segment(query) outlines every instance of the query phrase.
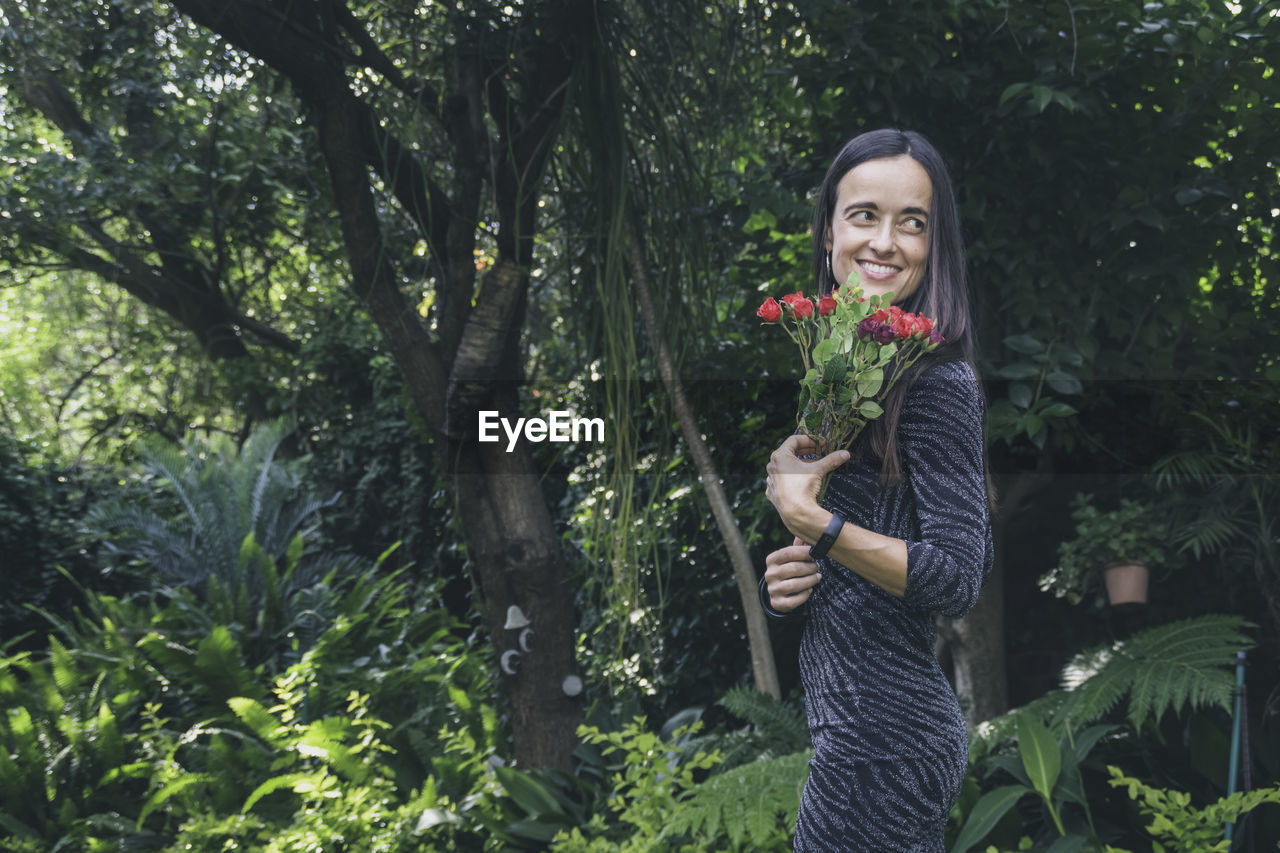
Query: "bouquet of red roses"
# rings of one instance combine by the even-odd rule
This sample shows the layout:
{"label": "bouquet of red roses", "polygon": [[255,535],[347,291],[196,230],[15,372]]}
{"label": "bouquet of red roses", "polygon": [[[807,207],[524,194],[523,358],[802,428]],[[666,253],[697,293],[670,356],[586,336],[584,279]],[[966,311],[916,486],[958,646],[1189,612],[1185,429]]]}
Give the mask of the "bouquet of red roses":
{"label": "bouquet of red roses", "polygon": [[[798,292],[782,297],[780,301],[769,297],[756,312],[767,324],[779,324],[800,348],[804,369],[797,410],[797,426],[816,441],[823,454],[849,447],[867,424],[884,413],[878,401],[920,356],[937,348],[944,340],[929,317],[908,313],[890,303],[892,293],[864,297],[854,278],[846,288],[837,288],[833,295],[814,300]],[[825,478],[819,496],[826,492]]]}

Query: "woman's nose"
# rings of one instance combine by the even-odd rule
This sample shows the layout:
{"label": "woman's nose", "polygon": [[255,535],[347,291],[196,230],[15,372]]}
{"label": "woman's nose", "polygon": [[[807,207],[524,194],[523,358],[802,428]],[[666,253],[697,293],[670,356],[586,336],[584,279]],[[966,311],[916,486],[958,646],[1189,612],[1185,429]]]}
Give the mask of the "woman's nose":
{"label": "woman's nose", "polygon": [[886,221],[880,225],[872,236],[870,243],[871,248],[876,252],[880,254],[888,254],[892,252],[894,247],[894,236],[892,228],[892,224]]}

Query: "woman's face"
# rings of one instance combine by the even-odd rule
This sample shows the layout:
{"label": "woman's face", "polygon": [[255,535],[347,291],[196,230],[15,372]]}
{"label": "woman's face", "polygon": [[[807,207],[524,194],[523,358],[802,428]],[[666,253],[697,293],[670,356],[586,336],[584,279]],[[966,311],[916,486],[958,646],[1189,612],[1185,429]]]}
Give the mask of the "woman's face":
{"label": "woman's face", "polygon": [[914,292],[921,282],[928,257],[928,232],[932,193],[931,181],[923,167],[908,155],[865,161],[846,173],[838,184],[836,205],[826,233],[826,247],[831,253],[831,262],[837,285],[843,286],[856,268],[864,294],[877,296],[892,291],[894,302],[900,302]]}

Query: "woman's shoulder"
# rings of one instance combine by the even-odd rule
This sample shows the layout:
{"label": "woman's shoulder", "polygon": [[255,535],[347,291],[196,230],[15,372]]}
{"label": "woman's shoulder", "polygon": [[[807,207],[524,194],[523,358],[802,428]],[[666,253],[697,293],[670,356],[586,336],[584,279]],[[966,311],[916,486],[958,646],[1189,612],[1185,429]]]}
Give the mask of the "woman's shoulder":
{"label": "woman's shoulder", "polygon": [[950,359],[935,362],[927,366],[918,376],[912,386],[912,391],[919,390],[932,393],[949,392],[966,396],[979,393],[979,382],[973,366],[963,359]]}
{"label": "woman's shoulder", "polygon": [[976,414],[981,417],[982,397],[979,381],[972,365],[963,359],[953,359],[931,363],[917,376],[908,391],[904,417],[944,417],[953,418],[962,413]]}

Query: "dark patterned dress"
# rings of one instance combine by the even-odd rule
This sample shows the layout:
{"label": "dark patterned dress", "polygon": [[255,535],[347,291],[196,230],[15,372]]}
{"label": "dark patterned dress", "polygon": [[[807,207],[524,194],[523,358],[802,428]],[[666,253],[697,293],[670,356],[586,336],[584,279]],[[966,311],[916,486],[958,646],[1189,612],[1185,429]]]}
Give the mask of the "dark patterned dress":
{"label": "dark patterned dress", "polygon": [[967,765],[968,737],[959,704],[935,657],[933,614],[960,617],[973,606],[994,561],[983,464],[982,409],[976,377],[965,362],[951,361],[930,366],[909,389],[899,424],[898,440],[904,475],[901,484],[887,489],[878,485],[879,466],[855,460],[841,467],[833,476],[824,504],[851,523],[907,542],[907,586],[900,599],[829,559],[818,560],[823,577],[803,609],[808,614],[798,659],[815,753],[801,802],[794,845],[795,851],[925,851],[942,853],[944,829]]}

